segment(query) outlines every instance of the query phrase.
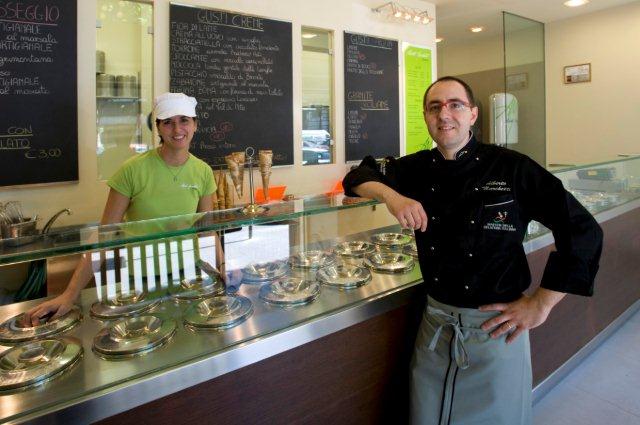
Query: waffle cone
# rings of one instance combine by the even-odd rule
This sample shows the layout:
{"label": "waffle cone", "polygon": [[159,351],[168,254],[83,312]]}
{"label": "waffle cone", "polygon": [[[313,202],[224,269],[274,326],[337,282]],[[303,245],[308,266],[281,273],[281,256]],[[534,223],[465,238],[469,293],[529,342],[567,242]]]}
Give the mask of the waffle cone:
{"label": "waffle cone", "polygon": [[269,200],[269,182],[271,173],[270,169],[269,171],[262,171],[262,168],[260,172],[262,178],[262,182],[263,192],[265,200]]}
{"label": "waffle cone", "polygon": [[224,173],[223,180],[223,184],[225,188],[225,200],[226,208],[232,208],[234,204],[233,197],[232,189],[228,183],[227,175],[228,174]]}
{"label": "waffle cone", "polygon": [[225,179],[224,171],[221,170],[216,173],[216,182],[217,188],[216,192],[217,196],[218,209],[225,209],[225,190],[226,188],[224,183]]}
{"label": "waffle cone", "polygon": [[235,187],[236,191],[241,198],[242,194],[242,177],[243,173],[241,172],[240,167],[233,154],[225,156],[225,160],[228,167],[230,177]]}
{"label": "waffle cone", "polygon": [[241,152],[234,152],[231,154],[238,165],[239,169],[238,183],[234,182],[236,186],[236,190],[240,198],[243,196],[243,186],[244,172],[245,156],[245,152],[239,151]]}

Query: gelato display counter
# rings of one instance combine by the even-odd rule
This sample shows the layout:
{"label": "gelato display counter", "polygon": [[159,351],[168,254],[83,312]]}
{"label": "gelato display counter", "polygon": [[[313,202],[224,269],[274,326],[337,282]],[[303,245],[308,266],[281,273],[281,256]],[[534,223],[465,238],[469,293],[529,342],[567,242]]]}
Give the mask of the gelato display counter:
{"label": "gelato display counter", "polygon": [[[413,340],[425,298],[412,233],[400,228],[383,206],[374,201],[336,196],[311,197],[266,205],[266,211],[256,216],[235,209],[108,226],[88,226],[41,236],[23,246],[0,240],[0,266],[80,254],[92,256],[95,285],[85,289],[73,310],[58,318],[44,317],[36,327],[24,320],[23,314],[42,300],[0,306],[0,422],[131,423],[169,423],[213,415],[222,423],[242,423],[259,416],[263,422],[311,421],[339,413],[344,420],[363,421],[406,416],[408,368]],[[634,283],[640,278],[634,255],[640,235],[640,159],[629,159],[556,171],[568,189],[594,214],[605,230],[605,246],[594,298],[567,297],[553,312],[547,324],[531,332],[535,385],[550,385],[566,365],[636,305],[640,292]],[[538,282],[554,240],[549,231],[537,223],[531,223],[525,244],[534,282]]]}

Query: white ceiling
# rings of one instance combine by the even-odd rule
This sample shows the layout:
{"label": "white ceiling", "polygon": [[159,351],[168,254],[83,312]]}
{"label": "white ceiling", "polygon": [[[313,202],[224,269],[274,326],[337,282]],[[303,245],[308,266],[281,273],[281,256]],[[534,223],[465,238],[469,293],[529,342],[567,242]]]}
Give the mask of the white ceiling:
{"label": "white ceiling", "polygon": [[[524,17],[546,23],[569,18],[633,2],[639,0],[592,0],[586,5],[574,8],[570,8],[563,5],[564,0],[424,0],[436,5],[436,20],[437,36],[445,38],[445,42],[459,42],[464,40],[494,37],[502,32],[502,12],[506,11]],[[469,31],[470,26],[482,26],[486,29],[481,33],[474,34]]]}

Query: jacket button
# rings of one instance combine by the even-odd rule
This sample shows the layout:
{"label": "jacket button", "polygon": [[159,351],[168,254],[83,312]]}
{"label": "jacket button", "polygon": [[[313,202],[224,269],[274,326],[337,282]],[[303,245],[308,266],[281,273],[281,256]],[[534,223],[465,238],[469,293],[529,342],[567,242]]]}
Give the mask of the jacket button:
{"label": "jacket button", "polygon": [[473,224],[471,225],[475,224],[475,221],[474,220],[470,220],[470,224]]}
{"label": "jacket button", "polygon": [[465,290],[469,290],[469,286],[467,285],[465,285],[464,288]]}
{"label": "jacket button", "polygon": [[430,250],[433,251],[435,251],[435,247],[434,246],[430,246]]}
{"label": "jacket button", "polygon": [[472,253],[468,253],[468,257],[473,257],[473,254]]}
{"label": "jacket button", "polygon": [[432,216],[431,220],[432,218],[432,221],[436,221],[437,220],[437,216]]}
{"label": "jacket button", "polygon": [[479,157],[475,157],[475,160],[478,161],[481,159]]}
{"label": "jacket button", "polygon": [[438,282],[439,281],[438,277],[434,277],[433,280],[434,282]]}
{"label": "jacket button", "polygon": [[435,192],[435,188],[433,185],[431,188],[432,193],[433,192]]}
{"label": "jacket button", "polygon": [[479,188],[478,187],[474,187],[474,191],[479,191]]}

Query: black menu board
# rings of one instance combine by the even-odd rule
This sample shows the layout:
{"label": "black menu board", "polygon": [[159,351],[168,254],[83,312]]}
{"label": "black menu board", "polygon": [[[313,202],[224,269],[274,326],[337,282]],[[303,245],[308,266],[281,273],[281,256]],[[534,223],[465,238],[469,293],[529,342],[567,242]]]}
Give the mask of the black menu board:
{"label": "black menu board", "polygon": [[347,161],[359,160],[368,155],[378,158],[389,156],[398,156],[400,147],[399,110],[398,42],[366,35],[355,34],[344,32],[344,57],[345,105],[345,157]]}
{"label": "black menu board", "polygon": [[234,151],[243,151],[250,145],[257,151],[261,149],[273,149],[273,165],[293,164],[293,116],[292,93],[292,36],[291,23],[223,11],[176,5],[170,6],[170,87],[172,92],[182,92],[196,98],[198,102],[197,112],[200,122],[192,144],[192,153],[214,166],[224,164],[224,156]]}
{"label": "black menu board", "polygon": [[0,170],[0,186],[78,181],[77,79],[77,23],[76,0],[21,0],[17,2],[0,0]]}

